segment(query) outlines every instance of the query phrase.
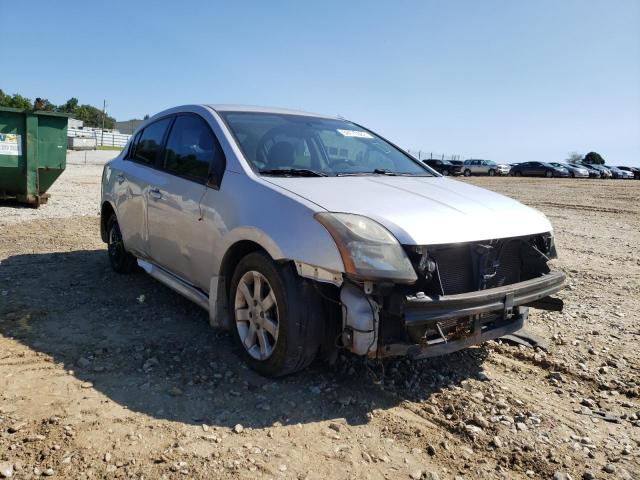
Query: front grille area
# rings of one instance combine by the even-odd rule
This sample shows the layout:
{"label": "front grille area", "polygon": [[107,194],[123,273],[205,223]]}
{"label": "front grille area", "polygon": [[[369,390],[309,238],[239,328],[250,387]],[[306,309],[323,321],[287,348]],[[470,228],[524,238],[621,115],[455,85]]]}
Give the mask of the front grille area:
{"label": "front grille area", "polygon": [[515,240],[503,242],[499,257],[499,265],[496,271],[496,275],[487,281],[487,288],[492,288],[517,283],[521,280],[522,262],[521,249],[522,245],[521,241]]}
{"label": "front grille area", "polygon": [[[505,239],[486,242],[475,242],[452,245],[439,246],[428,249],[430,257],[436,262],[437,270],[437,277],[443,295],[451,295],[470,292],[486,288],[493,288],[520,282],[523,268],[522,250],[525,243],[520,239]],[[486,282],[481,279],[483,274],[487,275]]]}
{"label": "front grille area", "polygon": [[471,248],[466,244],[439,249],[431,254],[437,265],[437,269],[444,294],[454,294],[463,293],[475,290],[475,282],[471,252]]}

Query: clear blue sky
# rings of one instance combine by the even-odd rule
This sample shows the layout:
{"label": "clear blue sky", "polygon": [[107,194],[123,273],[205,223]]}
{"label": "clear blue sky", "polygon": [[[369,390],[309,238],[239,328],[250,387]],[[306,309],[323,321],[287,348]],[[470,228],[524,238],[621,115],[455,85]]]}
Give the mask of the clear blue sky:
{"label": "clear blue sky", "polygon": [[598,151],[611,164],[640,165],[640,0],[482,0],[321,2],[273,1],[64,1],[0,0],[1,88],[8,93],[18,92],[33,98],[39,95],[59,104],[72,96],[99,107],[106,97],[109,113],[120,121],[183,103],[240,103],[289,107],[343,116],[362,123],[404,147],[508,162],[530,160],[561,161],[569,151]]}

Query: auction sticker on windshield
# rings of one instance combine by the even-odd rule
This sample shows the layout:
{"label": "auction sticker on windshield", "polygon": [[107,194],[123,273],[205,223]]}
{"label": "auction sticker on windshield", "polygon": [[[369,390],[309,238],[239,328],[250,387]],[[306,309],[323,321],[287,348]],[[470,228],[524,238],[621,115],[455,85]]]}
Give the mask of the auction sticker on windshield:
{"label": "auction sticker on windshield", "polygon": [[373,136],[366,132],[362,131],[351,130],[341,129],[337,129],[338,132],[344,136],[347,137],[367,138],[369,139],[373,138]]}
{"label": "auction sticker on windshield", "polygon": [[22,155],[22,145],[21,136],[16,134],[6,134],[0,133],[0,155],[18,156]]}

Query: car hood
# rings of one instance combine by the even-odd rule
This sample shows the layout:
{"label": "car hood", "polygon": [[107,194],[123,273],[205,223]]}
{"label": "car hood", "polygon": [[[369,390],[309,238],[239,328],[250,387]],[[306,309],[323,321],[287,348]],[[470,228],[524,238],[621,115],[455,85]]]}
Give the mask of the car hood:
{"label": "car hood", "polygon": [[495,239],[547,232],[552,230],[551,224],[542,213],[500,194],[462,182],[441,177],[413,177],[359,176],[355,177],[330,177],[296,178],[261,177],[269,182],[307,199],[327,211],[360,214],[376,220],[393,233],[402,244],[424,245],[451,243]]}

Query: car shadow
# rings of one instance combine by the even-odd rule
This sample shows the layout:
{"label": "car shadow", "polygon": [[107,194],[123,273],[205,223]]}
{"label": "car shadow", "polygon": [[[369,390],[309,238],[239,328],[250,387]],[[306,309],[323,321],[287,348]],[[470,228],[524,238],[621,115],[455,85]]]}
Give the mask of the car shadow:
{"label": "car shadow", "polygon": [[202,423],[230,427],[239,423],[245,427],[262,428],[278,424],[292,424],[342,418],[349,424],[365,424],[372,409],[388,409],[405,400],[422,401],[444,388],[477,376],[487,355],[485,348],[472,348],[443,357],[419,361],[389,360],[372,369],[360,358],[347,354],[341,355],[334,365],[319,361],[302,372],[277,380],[265,378],[247,368],[228,333],[210,328],[206,312],[143,273],[120,275],[111,271],[104,249],[10,256],[0,264],[0,333],[49,356],[80,381],[132,411],[137,411],[155,418],[194,424]]}

